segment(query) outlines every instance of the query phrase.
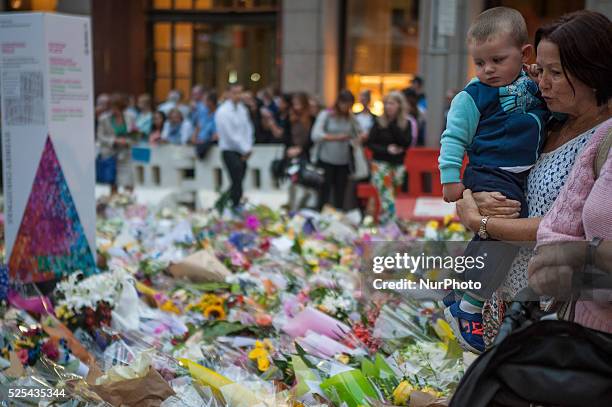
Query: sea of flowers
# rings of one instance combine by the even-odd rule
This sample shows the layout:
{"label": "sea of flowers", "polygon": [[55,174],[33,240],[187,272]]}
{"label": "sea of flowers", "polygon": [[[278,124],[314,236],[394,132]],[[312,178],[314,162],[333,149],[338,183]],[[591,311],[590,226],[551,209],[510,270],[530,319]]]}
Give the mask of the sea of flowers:
{"label": "sea of flowers", "polygon": [[18,400],[24,405],[39,405],[36,389],[54,389],[57,395],[40,405],[66,406],[366,406],[444,406],[465,371],[465,357],[435,301],[417,300],[401,293],[365,291],[360,274],[369,244],[378,241],[400,242],[467,240],[465,228],[448,218],[441,222],[389,224],[383,227],[366,226],[353,216],[328,210],[319,213],[306,210],[291,214],[271,210],[264,206],[250,206],[238,216],[222,210],[192,211],[185,208],[151,208],[121,196],[98,205],[97,238],[98,269],[92,275],[76,272],[66,277],[45,295],[35,286],[9,284],[6,267],[0,270],[0,400],[6,398],[10,389],[21,387],[31,392]]}

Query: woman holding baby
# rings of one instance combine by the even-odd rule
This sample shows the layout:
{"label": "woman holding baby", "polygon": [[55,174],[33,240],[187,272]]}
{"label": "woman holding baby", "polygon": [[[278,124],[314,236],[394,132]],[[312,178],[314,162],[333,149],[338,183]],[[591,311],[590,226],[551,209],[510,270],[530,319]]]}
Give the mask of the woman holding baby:
{"label": "woman holding baby", "polygon": [[[609,56],[612,49],[612,23],[605,15],[590,11],[579,11],[562,17],[555,22],[537,30],[535,38],[536,54],[536,66],[529,67],[529,72],[539,85],[542,96],[553,116],[548,122],[542,152],[529,173],[524,191],[528,208],[528,217],[518,219],[521,208],[519,202],[507,198],[500,192],[473,192],[469,189],[463,192],[463,198],[457,201],[457,212],[463,224],[476,233],[482,230],[484,224],[486,234],[494,239],[508,241],[538,241],[538,246],[543,246],[562,236],[567,236],[567,240],[612,240],[612,198],[600,200],[590,210],[601,211],[598,223],[588,219],[585,214],[590,195],[601,189],[609,191],[612,180],[610,158],[603,167],[602,173],[596,174],[592,169],[585,172],[583,167],[593,164],[594,156],[612,126],[610,99],[612,92],[612,61]],[[491,345],[504,314],[505,302],[528,285],[528,265],[534,254],[533,250],[521,248],[503,284],[485,304],[483,314],[485,343]],[[541,294],[548,294],[544,285],[538,283],[545,277],[554,280],[556,269],[549,265],[556,263],[548,253],[547,259],[540,253],[529,270],[530,279]],[[581,198],[572,200],[571,185],[579,189]],[[603,314],[599,316],[612,318],[612,313]],[[604,322],[594,328],[609,326]],[[582,177],[580,182],[576,182],[576,177]],[[555,202],[561,193],[560,202]]]}

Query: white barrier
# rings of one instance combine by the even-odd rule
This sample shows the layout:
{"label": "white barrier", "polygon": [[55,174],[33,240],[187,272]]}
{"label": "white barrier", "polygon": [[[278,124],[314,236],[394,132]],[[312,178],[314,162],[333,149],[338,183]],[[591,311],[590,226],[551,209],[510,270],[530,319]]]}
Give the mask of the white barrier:
{"label": "white barrier", "polygon": [[[163,145],[165,146],[140,146],[133,148],[133,168],[136,187],[158,188],[169,188],[176,191],[179,202],[192,204],[198,207],[197,193],[202,190],[211,191],[225,190],[229,187],[230,179],[222,161],[220,150],[214,145],[203,160],[199,160],[195,154],[195,147],[189,146]],[[248,162],[247,173],[243,184],[245,193],[252,192],[287,192],[289,183],[278,184],[271,175],[270,167],[273,160],[282,156],[284,145],[256,145]]]}

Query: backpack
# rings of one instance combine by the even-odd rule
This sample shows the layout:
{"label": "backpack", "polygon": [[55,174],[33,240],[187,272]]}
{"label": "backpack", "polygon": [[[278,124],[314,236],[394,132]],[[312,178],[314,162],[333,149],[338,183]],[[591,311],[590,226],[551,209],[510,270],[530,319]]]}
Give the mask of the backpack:
{"label": "backpack", "polygon": [[598,149],[598,151],[594,161],[594,170],[595,178],[596,180],[599,176],[602,168],[608,157],[610,149],[612,148],[612,128],[608,130],[608,131],[604,137]]}

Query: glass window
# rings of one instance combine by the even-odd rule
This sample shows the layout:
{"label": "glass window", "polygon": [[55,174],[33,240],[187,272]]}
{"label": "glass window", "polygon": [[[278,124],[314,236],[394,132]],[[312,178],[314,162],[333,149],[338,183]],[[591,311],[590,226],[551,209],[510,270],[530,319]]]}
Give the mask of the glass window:
{"label": "glass window", "polygon": [[[267,22],[243,24],[237,24],[229,15],[224,23],[217,23],[152,21],[153,49],[150,55],[153,61],[153,71],[150,79],[155,101],[158,103],[164,100],[169,89],[180,89],[187,96],[193,84],[201,84],[209,88],[215,88],[220,92],[224,91],[229,83],[240,82],[250,89],[257,90],[267,86],[278,84],[277,35],[276,24]],[[186,1],[173,0],[168,3],[157,1],[151,3],[155,8],[166,7],[173,9],[212,9],[229,8],[246,12],[250,9],[277,7],[278,0],[192,0]],[[164,18],[167,13],[160,13],[157,17]],[[194,15],[207,14],[203,11]]]}
{"label": "glass window", "polygon": [[191,79],[189,78],[177,78],[179,79],[175,79],[175,84],[173,88],[176,89],[180,90],[184,97],[189,98],[190,93],[191,89]]}
{"label": "glass window", "polygon": [[10,0],[6,2],[8,10],[13,11],[44,11],[53,12],[57,10],[57,0]]}
{"label": "glass window", "polygon": [[162,50],[170,50],[171,46],[171,23],[156,23],[154,26],[154,39],[155,49]]}
{"label": "glass window", "polygon": [[213,0],[195,0],[195,2],[194,7],[197,9],[208,9],[213,8]]}
{"label": "glass window", "polygon": [[57,0],[31,0],[32,5],[31,10],[34,11],[55,11],[57,8]]}
{"label": "glass window", "polygon": [[167,51],[156,51],[154,59],[155,59],[155,68],[157,76],[171,76],[172,72],[171,71],[171,52]]}
{"label": "glass window", "polygon": [[158,103],[163,101],[166,97],[171,88],[171,80],[168,78],[160,78],[158,77],[155,81],[154,89],[155,99]]}
{"label": "glass window", "polygon": [[191,0],[175,0],[175,8],[178,9],[192,9],[193,5],[193,1]]}
{"label": "glass window", "polygon": [[382,96],[392,90],[397,90],[409,86],[411,79],[418,69],[418,0],[407,0],[403,1],[387,0],[374,1],[364,0],[347,0],[346,47],[344,70],[347,88],[356,94],[368,88],[372,93],[373,112],[382,106]]}
{"label": "glass window", "polygon": [[191,59],[192,53],[190,52],[176,52],[174,56],[175,60],[175,76],[186,76],[191,77],[191,71],[192,57]]}
{"label": "glass window", "polygon": [[418,60],[418,0],[397,1],[385,0],[373,2],[368,0],[347,0],[347,28],[346,37],[348,43],[345,68],[347,73],[373,74],[388,73],[416,73]]}
{"label": "glass window", "polygon": [[172,0],[153,0],[153,8],[158,9],[168,9],[172,8]]}
{"label": "glass window", "polygon": [[174,48],[177,49],[186,49],[190,50],[192,46],[192,23],[175,23]]}
{"label": "glass window", "polygon": [[153,81],[154,93],[154,98],[157,103],[163,101],[170,89],[179,89],[184,92],[184,95],[188,95],[189,88],[191,87],[193,55],[193,24],[189,23],[180,23],[158,22],[153,24],[153,36],[154,50],[153,54],[154,64],[154,77]]}
{"label": "glass window", "polygon": [[257,90],[269,85],[276,84],[277,79],[276,48],[276,27],[272,25],[248,25],[230,24],[226,25],[206,24],[196,24],[194,39],[194,83],[200,83],[208,87],[215,88],[220,92],[224,91],[229,82],[240,82],[247,88]]}
{"label": "glass window", "polygon": [[152,5],[153,9],[178,9],[183,10],[194,9],[198,10],[219,9],[273,9],[277,8],[279,4],[279,0],[173,0],[154,0]]}

